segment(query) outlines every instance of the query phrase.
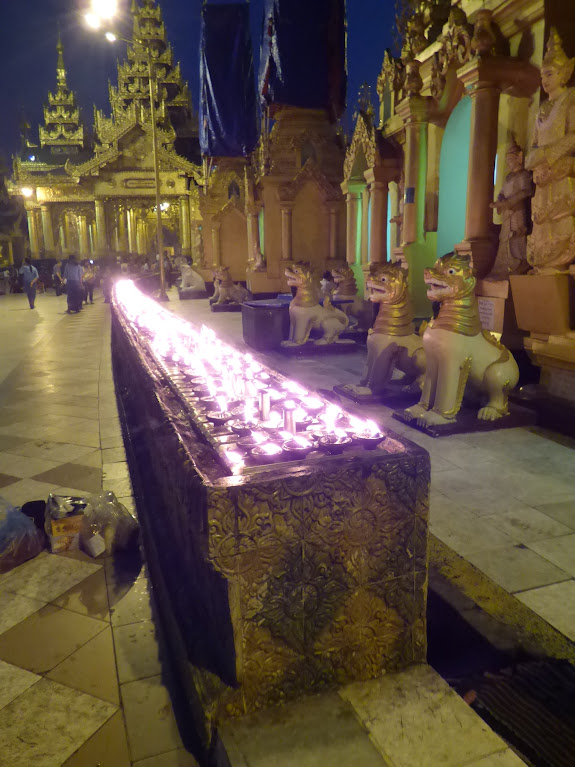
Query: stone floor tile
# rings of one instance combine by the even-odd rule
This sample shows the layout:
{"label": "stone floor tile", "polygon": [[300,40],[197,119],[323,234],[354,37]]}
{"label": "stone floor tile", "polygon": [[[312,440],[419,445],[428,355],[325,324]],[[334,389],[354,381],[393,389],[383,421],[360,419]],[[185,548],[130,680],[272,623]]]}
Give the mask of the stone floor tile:
{"label": "stone floor tile", "polygon": [[6,474],[0,473],[0,489],[1,489],[15,483],[20,481],[20,477],[13,476]]}
{"label": "stone floor tile", "polygon": [[51,670],[103,630],[107,624],[52,605],[46,605],[35,613],[4,633],[0,637],[0,659],[42,675]]}
{"label": "stone floor tile", "polygon": [[113,633],[119,682],[124,683],[160,674],[162,669],[159,657],[159,647],[156,639],[154,622],[150,620],[114,627]]}
{"label": "stone floor tile", "polygon": [[52,601],[53,604],[74,612],[104,621],[109,621],[109,609],[105,573],[103,567],[100,570],[89,576],[71,589]]}
{"label": "stone floor tile", "polygon": [[53,680],[119,706],[119,690],[111,628],[107,627],[84,645],[52,669],[46,676]]}
{"label": "stone floor tile", "polygon": [[[179,749],[145,759],[133,763],[133,767],[199,767],[198,763],[190,752]],[[233,767],[237,767],[234,763]]]}
{"label": "stone floor tile", "polygon": [[7,501],[16,506],[20,506],[29,501],[38,500],[47,500],[49,493],[54,490],[53,485],[29,479],[23,479],[7,486],[2,489],[2,495]]}
{"label": "stone floor tile", "polygon": [[123,716],[121,711],[118,711],[61,766],[64,767],[130,767],[131,764]]}
{"label": "stone floor tile", "polygon": [[575,530],[575,498],[573,499],[555,503],[549,503],[537,506],[536,508],[543,513],[568,527],[573,530]]}
{"label": "stone floor tile", "polygon": [[79,464],[83,466],[93,467],[101,470],[102,466],[102,452],[100,448],[89,451],[90,452],[70,462],[74,464]]}
{"label": "stone floor tile", "polygon": [[49,441],[27,441],[8,449],[7,452],[11,452],[23,456],[43,458],[60,463],[64,463],[79,459],[93,452],[94,448],[68,443]]}
{"label": "stone floor tile", "polygon": [[525,767],[525,762],[511,750],[507,749],[506,751],[500,752],[483,758],[461,766],[462,767]]}
{"label": "stone floor tile", "polygon": [[102,483],[103,489],[105,491],[111,491],[115,493],[117,497],[120,497],[132,494],[132,486],[129,477],[124,479],[112,479],[108,480],[104,479]]}
{"label": "stone floor tile", "polygon": [[46,600],[42,600],[32,599],[17,593],[8,591],[0,587],[0,635],[37,611],[46,604]]}
{"label": "stone floor tile", "polygon": [[562,582],[524,592],[516,595],[519,600],[570,639],[575,642],[575,579]]}
{"label": "stone floor tile", "polygon": [[[0,453],[0,472],[16,476],[22,478],[32,478],[41,473],[58,467],[58,462],[44,459],[19,456],[13,453]],[[40,479],[36,481],[44,481]]]}
{"label": "stone floor tile", "polygon": [[121,685],[121,696],[124,710],[131,756],[134,762],[173,750],[183,749],[172,707],[168,691],[162,683],[160,676],[155,676]]}
{"label": "stone floor tile", "polygon": [[47,679],[42,679],[0,711],[0,753],[6,765],[12,767],[55,767],[64,762],[114,714],[115,706]]}
{"label": "stone floor tile", "polygon": [[26,690],[39,681],[41,677],[35,674],[0,660],[0,710]]}
{"label": "stone floor tile", "polygon": [[125,450],[122,446],[117,448],[110,448],[102,450],[102,464],[111,464],[126,461],[126,455]]}
{"label": "stone floor tile", "polygon": [[435,498],[431,501],[430,524],[430,529],[432,533],[460,555],[465,557],[472,552],[499,548],[513,544],[513,540],[501,530],[483,518],[477,517],[467,510],[459,509],[453,503],[445,505],[435,502]]}
{"label": "stone floor tile", "polygon": [[123,438],[121,434],[117,434],[112,436],[102,436],[100,442],[101,447],[102,449],[123,447],[124,445]]}
{"label": "stone floor tile", "polygon": [[117,462],[115,463],[104,463],[102,467],[103,473],[103,481],[116,480],[123,480],[131,478],[127,462]]}
{"label": "stone floor tile", "polygon": [[569,574],[560,569],[528,548],[520,546],[513,546],[488,550],[472,552],[465,558],[491,579],[510,593],[531,589],[569,579]]}
{"label": "stone floor tile", "polygon": [[46,601],[52,601],[100,569],[101,565],[67,559],[43,551],[39,556],[0,576],[0,590],[15,592],[34,599]]}
{"label": "stone floor tile", "polygon": [[569,528],[535,509],[527,507],[523,509],[510,510],[482,517],[482,520],[491,524],[505,533],[516,543],[528,543],[533,541],[567,535],[571,532]]}
{"label": "stone floor tile", "polygon": [[386,754],[391,764],[415,767],[457,767],[507,748],[505,744],[455,692],[429,666],[421,665],[397,674],[390,674],[372,682],[350,684],[339,692],[354,708],[361,722],[380,751]]}
{"label": "stone floor tile", "polygon": [[529,543],[529,548],[536,552],[543,557],[575,578],[575,533],[558,537],[541,540]]}
{"label": "stone floor tile", "polygon": [[139,578],[131,586],[128,592],[124,595],[114,604],[110,594],[110,587],[109,593],[111,612],[111,622],[114,627],[118,626],[122,626],[152,619],[148,578]]}
{"label": "stone floor tile", "polygon": [[0,435],[0,451],[5,452],[15,452],[14,448],[27,444],[28,440],[20,438],[4,435]]}
{"label": "stone floor tile", "polygon": [[296,765],[300,767],[349,767],[354,764],[363,767],[386,767],[390,765],[377,750],[358,721],[352,707],[334,692],[315,696],[285,705],[280,716],[272,709],[234,721],[226,722],[221,728],[222,739],[232,764],[253,767],[291,767]]}
{"label": "stone floor tile", "polygon": [[58,486],[80,487],[90,493],[96,493],[100,491],[102,480],[102,469],[88,466],[78,463],[66,463],[34,476],[37,481],[48,482]]}
{"label": "stone floor tile", "polygon": [[135,501],[133,495],[127,496],[122,496],[118,498],[119,502],[127,508],[130,513],[137,517],[137,511]]}
{"label": "stone floor tile", "polygon": [[70,442],[95,449],[100,447],[100,436],[98,431],[92,430],[81,430],[63,429],[60,427],[56,429],[47,430],[44,436],[45,439],[61,442]]}

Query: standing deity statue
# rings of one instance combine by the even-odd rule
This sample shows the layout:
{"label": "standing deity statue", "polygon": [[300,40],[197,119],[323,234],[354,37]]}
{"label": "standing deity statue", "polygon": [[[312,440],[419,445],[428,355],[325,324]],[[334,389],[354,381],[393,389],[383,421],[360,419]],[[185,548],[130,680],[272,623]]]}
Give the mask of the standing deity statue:
{"label": "standing deity statue", "polygon": [[549,98],[541,104],[536,121],[532,147],[526,158],[526,168],[533,171],[533,178],[536,188],[533,204],[533,231],[528,240],[528,263],[539,273],[549,273],[566,270],[575,259],[575,88],[567,86],[573,72],[575,60],[567,57],[556,29],[552,27],[541,71],[542,86]]}
{"label": "standing deity statue", "polygon": [[502,222],[497,255],[494,265],[487,279],[504,280],[511,274],[523,274],[530,268],[527,262],[527,236],[530,226],[530,201],[534,191],[532,173],[524,168],[524,153],[514,139],[507,151],[507,164],[508,172],[497,200],[490,205],[501,215]]}

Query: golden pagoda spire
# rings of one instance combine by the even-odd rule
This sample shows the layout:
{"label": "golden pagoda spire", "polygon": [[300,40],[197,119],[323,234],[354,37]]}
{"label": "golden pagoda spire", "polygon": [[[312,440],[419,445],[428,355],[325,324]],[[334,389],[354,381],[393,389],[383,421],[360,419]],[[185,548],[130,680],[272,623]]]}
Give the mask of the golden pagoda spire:
{"label": "golden pagoda spire", "polygon": [[64,64],[63,53],[63,45],[62,43],[60,29],[58,29],[57,52],[57,82],[58,88],[67,88],[66,72]]}

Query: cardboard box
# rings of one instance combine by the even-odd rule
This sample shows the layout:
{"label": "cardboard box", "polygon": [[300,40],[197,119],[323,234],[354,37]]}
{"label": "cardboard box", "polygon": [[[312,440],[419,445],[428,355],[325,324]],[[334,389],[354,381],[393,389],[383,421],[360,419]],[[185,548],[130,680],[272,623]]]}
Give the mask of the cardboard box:
{"label": "cardboard box", "polygon": [[74,535],[80,533],[83,519],[83,514],[74,514],[58,519],[51,519],[50,533],[52,536],[67,535]]}

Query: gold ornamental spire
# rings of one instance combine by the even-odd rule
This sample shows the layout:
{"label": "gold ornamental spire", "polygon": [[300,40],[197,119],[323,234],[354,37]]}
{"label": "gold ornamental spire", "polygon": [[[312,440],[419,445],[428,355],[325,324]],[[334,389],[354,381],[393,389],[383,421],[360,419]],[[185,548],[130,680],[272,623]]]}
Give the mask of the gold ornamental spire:
{"label": "gold ornamental spire", "polygon": [[63,46],[61,38],[60,30],[58,30],[57,53],[57,84],[59,88],[67,88],[66,72],[64,64],[63,53]]}
{"label": "gold ornamental spire", "polygon": [[547,44],[545,55],[543,59],[543,66],[552,67],[562,74],[563,85],[567,83],[572,75],[575,64],[575,59],[569,59],[563,48],[562,41],[556,27],[552,27],[550,33]]}

